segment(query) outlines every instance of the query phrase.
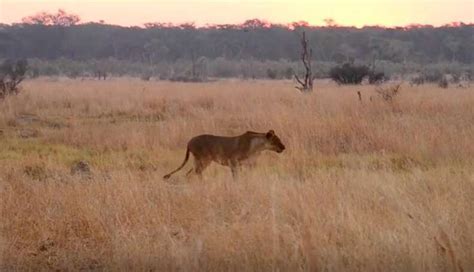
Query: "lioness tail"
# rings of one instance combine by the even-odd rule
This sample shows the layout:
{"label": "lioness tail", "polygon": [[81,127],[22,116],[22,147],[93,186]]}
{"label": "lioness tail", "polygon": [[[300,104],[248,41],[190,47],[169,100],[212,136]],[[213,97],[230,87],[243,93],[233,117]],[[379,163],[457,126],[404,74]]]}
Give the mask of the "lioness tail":
{"label": "lioness tail", "polygon": [[168,174],[164,176],[163,175],[163,179],[167,179],[171,177],[171,175],[177,172],[183,168],[187,162],[189,158],[190,151],[189,150],[189,146],[186,151],[185,159],[184,160],[181,166],[180,166],[175,170]]}

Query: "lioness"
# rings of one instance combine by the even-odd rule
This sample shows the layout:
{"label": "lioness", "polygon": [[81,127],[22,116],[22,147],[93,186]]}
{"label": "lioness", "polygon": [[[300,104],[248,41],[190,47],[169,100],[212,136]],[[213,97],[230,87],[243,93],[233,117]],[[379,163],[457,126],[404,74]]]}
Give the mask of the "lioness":
{"label": "lioness", "polygon": [[275,134],[272,129],[266,133],[260,133],[248,131],[241,135],[233,137],[229,137],[209,135],[200,135],[193,138],[188,142],[185,158],[181,166],[162,178],[167,179],[173,174],[177,172],[183,168],[189,159],[189,154],[192,153],[194,157],[194,168],[189,171],[187,175],[194,171],[201,179],[203,170],[213,161],[231,168],[232,173],[234,180],[237,176],[238,169],[244,160],[253,159],[265,150],[269,150],[281,153],[285,148],[280,139]]}

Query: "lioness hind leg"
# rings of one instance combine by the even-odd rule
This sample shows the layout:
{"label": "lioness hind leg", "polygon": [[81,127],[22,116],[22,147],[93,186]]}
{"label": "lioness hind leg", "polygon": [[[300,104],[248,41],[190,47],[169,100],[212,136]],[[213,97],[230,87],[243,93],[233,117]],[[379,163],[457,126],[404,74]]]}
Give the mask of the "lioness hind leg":
{"label": "lioness hind leg", "polygon": [[230,166],[232,174],[232,177],[235,182],[237,180],[239,176],[239,172],[241,165],[237,162],[231,162]]}
{"label": "lioness hind leg", "polygon": [[202,172],[209,166],[210,162],[211,161],[195,159],[194,164],[194,168],[193,168],[186,174],[189,175],[193,172],[198,176],[201,181],[202,179]]}

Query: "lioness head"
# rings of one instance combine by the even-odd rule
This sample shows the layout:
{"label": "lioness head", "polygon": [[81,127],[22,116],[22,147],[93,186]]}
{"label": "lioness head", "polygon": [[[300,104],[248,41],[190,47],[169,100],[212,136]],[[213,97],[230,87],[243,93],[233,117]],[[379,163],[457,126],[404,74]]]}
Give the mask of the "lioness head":
{"label": "lioness head", "polygon": [[284,151],[285,150],[285,146],[281,141],[278,136],[276,136],[274,131],[272,130],[270,130],[266,133],[265,138],[266,138],[269,149],[278,153],[280,153]]}

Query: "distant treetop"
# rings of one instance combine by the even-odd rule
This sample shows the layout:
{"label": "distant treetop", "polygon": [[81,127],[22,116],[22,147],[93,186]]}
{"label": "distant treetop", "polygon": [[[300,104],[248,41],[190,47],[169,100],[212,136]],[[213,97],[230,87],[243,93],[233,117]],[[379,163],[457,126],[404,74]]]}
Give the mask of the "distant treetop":
{"label": "distant treetop", "polygon": [[27,24],[48,25],[65,26],[69,26],[76,25],[80,20],[79,16],[74,14],[69,14],[60,8],[56,14],[45,12],[40,12],[34,15],[22,18],[22,23]]}

